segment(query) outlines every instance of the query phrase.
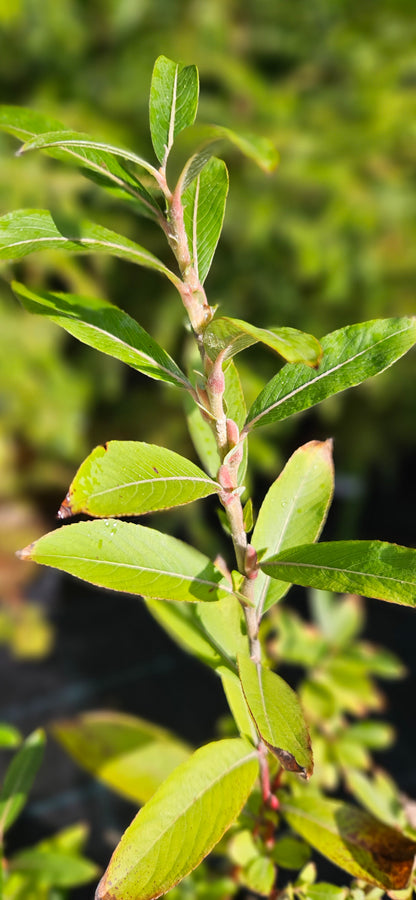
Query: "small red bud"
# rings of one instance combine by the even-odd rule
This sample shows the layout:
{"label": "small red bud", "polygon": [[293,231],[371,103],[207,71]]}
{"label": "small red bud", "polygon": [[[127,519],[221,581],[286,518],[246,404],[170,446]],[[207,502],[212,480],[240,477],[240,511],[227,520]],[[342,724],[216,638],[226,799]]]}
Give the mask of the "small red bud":
{"label": "small red bud", "polygon": [[218,480],[221,486],[225,490],[233,490],[235,487],[235,485],[230,472],[226,465],[222,465],[218,472]]}
{"label": "small red bud", "polygon": [[238,427],[236,423],[231,419],[227,419],[226,424],[227,436],[229,448],[231,449],[237,445],[239,441],[240,436]]}

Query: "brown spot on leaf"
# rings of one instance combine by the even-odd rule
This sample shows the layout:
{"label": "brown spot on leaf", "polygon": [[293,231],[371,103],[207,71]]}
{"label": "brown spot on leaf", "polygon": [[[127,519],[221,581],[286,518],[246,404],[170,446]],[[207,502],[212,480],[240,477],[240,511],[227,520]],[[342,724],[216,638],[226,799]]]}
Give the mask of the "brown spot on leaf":
{"label": "brown spot on leaf", "polygon": [[154,466],[152,466],[154,472],[158,475],[159,475],[159,470]]}
{"label": "brown spot on leaf", "polygon": [[30,543],[28,546],[21,550],[16,551],[16,555],[19,559],[24,560],[28,560],[32,558],[32,553],[35,543],[35,542]]}

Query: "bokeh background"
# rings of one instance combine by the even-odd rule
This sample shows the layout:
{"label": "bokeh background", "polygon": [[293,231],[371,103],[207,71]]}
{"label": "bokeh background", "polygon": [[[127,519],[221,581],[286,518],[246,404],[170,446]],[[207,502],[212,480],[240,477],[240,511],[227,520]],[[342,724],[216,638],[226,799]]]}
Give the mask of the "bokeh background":
{"label": "bokeh background", "polygon": [[[226,314],[248,319],[260,326],[284,324],[321,335],[346,324],[384,316],[414,314],[416,290],[416,20],[413,0],[243,0],[0,0],[0,81],[2,102],[31,106],[75,129],[130,147],[143,156],[152,153],[148,129],[148,95],[153,61],[160,53],[199,66],[201,81],[200,120],[265,134],[276,143],[281,162],[274,176],[265,176],[246,160],[229,153],[231,187],[223,234],[207,284],[211,304],[219,303]],[[12,552],[55,525],[55,515],[76,467],[95,444],[112,438],[148,440],[193,455],[177,394],[82,346],[48,322],[25,315],[8,287],[12,276],[33,285],[102,295],[131,313],[176,357],[186,353],[182,310],[171,288],[155,275],[115,260],[71,257],[47,252],[0,270],[0,621],[1,717],[25,730],[80,709],[111,706],[163,723],[197,744],[212,736],[225,705],[215,678],[175,649],[136,600],[96,592],[55,573],[33,571],[15,560]],[[299,442],[333,436],[338,487],[325,535],[330,538],[377,538],[415,545],[416,354],[412,353],[386,374],[301,416],[259,432],[252,440],[252,487],[257,499]],[[68,168],[36,153],[17,160],[15,140],[0,136],[0,214],[30,205],[87,217],[127,234],[167,260],[167,251],[158,231]],[[105,858],[126,809],[74,768],[58,748],[50,748],[31,803],[12,839],[20,846],[36,828],[39,835],[82,816],[93,821],[95,855]],[[416,792],[414,765],[414,680],[392,688],[390,713],[403,734],[393,762],[405,789]],[[408,611],[369,602],[368,634],[412,663],[415,624]],[[216,554],[220,538],[209,530],[216,518],[209,505],[188,507],[152,521]],[[274,356],[253,349],[241,357],[241,373],[249,402],[275,370]]]}

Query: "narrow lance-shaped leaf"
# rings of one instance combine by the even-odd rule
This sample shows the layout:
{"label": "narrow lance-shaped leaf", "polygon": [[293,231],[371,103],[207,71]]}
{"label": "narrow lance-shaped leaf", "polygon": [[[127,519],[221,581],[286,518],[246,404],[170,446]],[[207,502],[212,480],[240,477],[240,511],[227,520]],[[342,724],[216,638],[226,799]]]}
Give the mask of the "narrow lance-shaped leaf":
{"label": "narrow lance-shaped leaf", "polygon": [[188,503],[219,491],[221,487],[190,461],[174,452],[158,446],[135,441],[111,441],[95,448],[80,467],[72,483],[58,515],[62,518],[82,512],[96,517],[141,515],[151,511],[165,509]]}
{"label": "narrow lance-shaped leaf", "polygon": [[[300,541],[316,541],[319,537],[332,499],[334,484],[334,475],[332,457],[332,441],[311,441],[296,450],[275,482],[271,486],[262,503],[252,536],[251,542],[257,551],[269,556],[290,547],[299,545]],[[260,570],[254,584],[254,595],[259,615],[268,609],[286,594],[290,586],[284,581],[279,581]]]}
{"label": "narrow lance-shaped leaf", "polygon": [[182,201],[184,208],[184,223],[193,265],[202,284],[208,273],[221,232],[224,217],[226,200],[228,192],[228,173],[225,163],[221,160],[212,158],[182,195]]}
{"label": "narrow lance-shaped leaf", "polygon": [[96,900],[153,900],[166,892],[197,866],[218,842],[224,833],[238,816],[251,791],[258,772],[257,753],[249,743],[241,739],[230,739],[212,743],[196,751],[194,755],[171,774],[149,802],[140,811],[123,836],[113,855],[108,868],[96,891]]}
{"label": "narrow lance-shaped leaf", "polygon": [[162,166],[165,164],[175,138],[177,134],[187,127],[193,124],[197,111],[199,91],[198,69],[193,65],[187,66],[173,61],[164,56],[160,56],[155,63],[152,76],[149,107],[151,136],[154,149],[157,157]]}
{"label": "narrow lance-shaped leaf", "polygon": [[156,201],[135,176],[116,157],[122,157],[126,163],[133,163],[143,168],[157,180],[158,174],[151,164],[129,151],[101,142],[93,140],[89,136],[70,131],[60,122],[23,107],[5,105],[0,107],[0,129],[9,133],[25,142],[19,153],[41,148],[51,156],[80,168],[85,176],[103,186],[113,194],[131,202],[136,206],[138,211],[153,218],[160,218],[161,211]]}
{"label": "narrow lance-shaped leaf", "polygon": [[[255,163],[266,173],[271,173],[276,169],[279,158],[275,145],[266,137],[248,133],[238,133],[231,129],[222,126],[212,125],[197,125],[184,131],[175,146],[173,157],[177,155],[183,158],[184,152],[192,154],[185,164],[178,181],[183,192],[193,180],[197,176],[214,153],[218,153],[224,143],[230,144]],[[191,149],[197,145],[197,149],[194,153]]]}
{"label": "narrow lance-shaped leaf", "polygon": [[155,256],[134,242],[102,226],[89,222],[69,225],[55,221],[49,210],[23,209],[6,215],[0,218],[0,260],[12,260],[19,259],[33,252],[41,250],[61,249],[77,253],[104,253],[127,260],[162,273],[175,285],[179,285],[179,279]]}
{"label": "narrow lance-shaped leaf", "polygon": [[38,729],[27,738],[12,760],[6,773],[0,795],[0,835],[1,841],[5,832],[16,820],[24,805],[36,774],[43,758],[45,739],[44,732]]}
{"label": "narrow lance-shaped leaf", "polygon": [[342,592],[359,594],[409,606],[416,606],[416,550],[380,541],[336,541],[318,544],[307,544],[283,551],[275,556],[260,562],[261,569],[272,577],[297,584]]}
{"label": "narrow lance-shaped leaf", "polygon": [[78,764],[121,795],[140,804],[147,802],[166,777],[191,755],[191,748],[168,732],[150,723],[135,717],[116,712],[101,711],[82,714],[72,719],[55,722],[52,727],[53,735]]}
{"label": "narrow lance-shaped leaf", "polygon": [[316,796],[302,795],[295,797],[282,797],[281,811],[291,827],[315,848],[334,863],[352,875],[388,890],[399,890],[406,887],[411,874],[416,847],[416,843],[403,836],[399,831],[380,822],[369,814],[349,804]]}
{"label": "narrow lance-shaped leaf", "polygon": [[189,601],[213,601],[231,593],[231,587],[222,582],[222,577],[207,557],[192,547],[175,538],[146,527],[112,519],[106,519],[72,524],[45,535],[19,553],[20,557],[62,570],[99,586],[157,599]]}
{"label": "narrow lance-shaped leaf", "polygon": [[313,770],[313,761],[310,740],[300,703],[296,694],[282,678],[272,671],[253,661],[241,652],[238,656],[238,666],[242,686],[247,703],[260,737],[279,761],[283,768],[309,778]]}
{"label": "narrow lance-shaped leaf", "polygon": [[372,321],[347,327],[334,332],[322,339],[323,358],[318,370],[314,371],[299,365],[287,365],[268,383],[253,404],[248,414],[246,425],[246,430],[277,421],[315,405],[330,396],[355,385],[383,371],[410,349],[416,341],[416,318],[403,317]]}
{"label": "narrow lance-shaped leaf", "polygon": [[220,317],[213,319],[204,332],[204,346],[212,360],[215,360],[219,353],[223,352],[223,358],[227,359],[258,342],[263,343],[291,363],[302,362],[316,369],[322,357],[322,351],[319,343],[313,336],[291,328],[274,328],[268,329],[258,328],[242,320],[225,317]]}
{"label": "narrow lance-shaped leaf", "polygon": [[189,388],[189,382],[175,362],[139,324],[126,313],[107,301],[99,298],[32,290],[14,281],[12,287],[24,306],[29,312],[44,316],[62,327],[68,332],[82,342],[121,361],[149,377],[182,387]]}

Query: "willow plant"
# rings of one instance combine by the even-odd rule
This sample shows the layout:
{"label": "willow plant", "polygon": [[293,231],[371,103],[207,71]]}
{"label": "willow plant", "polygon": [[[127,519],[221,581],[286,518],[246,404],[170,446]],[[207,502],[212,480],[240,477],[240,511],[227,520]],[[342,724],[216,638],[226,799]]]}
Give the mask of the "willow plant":
{"label": "willow plant", "polygon": [[[256,428],[281,421],[383,371],[409,350],[416,341],[416,320],[408,317],[371,321],[341,328],[320,340],[289,327],[268,327],[225,316],[207,298],[204,286],[221,232],[228,189],[228,172],[223,160],[214,155],[227,140],[268,172],[276,166],[276,151],[269,141],[215,126],[194,128],[199,89],[197,68],[176,63],[162,56],[155,63],[150,94],[150,131],[157,162],[151,163],[130,151],[97,141],[26,109],[2,107],[0,126],[23,141],[19,154],[39,149],[72,164],[163,230],[173,258],[171,267],[128,238],[89,221],[62,227],[47,210],[19,210],[0,218],[0,259],[13,260],[42,249],[60,248],[73,253],[106,253],[154,270],[169,281],[185,307],[199,363],[188,373],[130,316],[104,299],[38,290],[14,282],[14,291],[27,310],[50,319],[83,342],[184,393],[187,423],[202,466],[171,450],[143,442],[113,440],[94,449],[77,471],[59,513],[65,524],[20,551],[21,558],[58,568],[93,584],[141,596],[155,617],[181,644],[218,672],[239,736],[217,740],[191,753],[154,733],[153,755],[160,753],[160,782],[121,838],[95,894],[98,900],[151,900],[169,891],[202,862],[231,826],[251,829],[260,848],[250,887],[264,896],[277,897],[275,841],[282,821],[355,878],[389,891],[405,888],[409,881],[416,845],[411,837],[374,818],[368,811],[326,797],[306,784],[313,772],[313,754],[301,702],[290,686],[273,670],[258,634],[267,612],[285,596],[292,584],[363,595],[409,606],[416,604],[416,550],[378,541],[318,542],[333,494],[332,442],[309,441],[292,455],[262,501],[253,528],[253,503],[244,495],[249,436]],[[235,553],[232,563],[226,537],[222,555],[215,559],[170,535],[124,519],[201,500],[211,495],[218,497]],[[247,410],[234,357],[257,342],[285,361]],[[182,131],[195,147],[173,185],[167,166]],[[80,512],[92,518],[70,524],[65,521]]]}

